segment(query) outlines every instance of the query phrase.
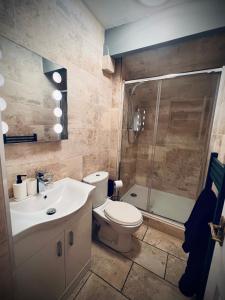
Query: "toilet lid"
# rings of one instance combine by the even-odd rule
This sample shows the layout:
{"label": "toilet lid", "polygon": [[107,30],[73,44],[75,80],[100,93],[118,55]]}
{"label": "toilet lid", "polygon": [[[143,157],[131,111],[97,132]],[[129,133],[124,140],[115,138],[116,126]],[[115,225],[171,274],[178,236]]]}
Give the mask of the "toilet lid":
{"label": "toilet lid", "polygon": [[122,225],[131,226],[139,225],[142,220],[142,215],[140,211],[137,208],[130,204],[124,202],[116,201],[111,201],[106,207],[104,211],[106,216],[109,219],[114,222]]}

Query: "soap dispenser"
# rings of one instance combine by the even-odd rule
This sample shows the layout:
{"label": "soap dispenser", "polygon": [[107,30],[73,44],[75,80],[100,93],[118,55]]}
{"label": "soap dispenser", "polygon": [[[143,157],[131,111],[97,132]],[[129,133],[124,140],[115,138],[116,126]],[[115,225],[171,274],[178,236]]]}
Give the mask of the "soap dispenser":
{"label": "soap dispenser", "polygon": [[14,197],[16,201],[19,201],[23,199],[27,196],[27,188],[26,181],[24,181],[23,182],[22,177],[26,177],[26,175],[17,175],[16,178],[16,183],[13,184],[13,191]]}

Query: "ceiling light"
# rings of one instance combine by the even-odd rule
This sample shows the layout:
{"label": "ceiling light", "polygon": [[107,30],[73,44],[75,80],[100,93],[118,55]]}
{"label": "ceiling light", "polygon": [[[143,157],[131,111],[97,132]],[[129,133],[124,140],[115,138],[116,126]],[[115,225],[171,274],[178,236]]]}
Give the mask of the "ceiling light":
{"label": "ceiling light", "polygon": [[164,4],[169,0],[138,0],[140,3],[146,6],[152,7],[159,6]]}

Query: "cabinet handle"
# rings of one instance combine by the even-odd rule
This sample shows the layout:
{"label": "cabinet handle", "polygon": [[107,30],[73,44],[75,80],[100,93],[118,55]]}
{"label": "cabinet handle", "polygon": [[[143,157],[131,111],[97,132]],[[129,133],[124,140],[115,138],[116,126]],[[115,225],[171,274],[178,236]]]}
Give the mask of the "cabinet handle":
{"label": "cabinet handle", "polygon": [[69,244],[71,247],[74,243],[74,236],[73,231],[70,231],[69,234]]}
{"label": "cabinet handle", "polygon": [[62,243],[63,242],[59,241],[57,243],[57,256],[60,257],[62,256]]}

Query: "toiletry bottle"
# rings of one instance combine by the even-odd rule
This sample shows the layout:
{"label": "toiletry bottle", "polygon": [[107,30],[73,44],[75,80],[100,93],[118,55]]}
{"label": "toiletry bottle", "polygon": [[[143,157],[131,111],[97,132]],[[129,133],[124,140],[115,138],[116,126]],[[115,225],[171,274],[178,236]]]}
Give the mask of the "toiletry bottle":
{"label": "toiletry bottle", "polygon": [[24,177],[27,175],[17,175],[16,178],[16,182],[17,183],[13,184],[13,191],[14,197],[16,201],[19,201],[23,199],[27,196],[27,188],[26,181],[22,181],[22,177]]}

